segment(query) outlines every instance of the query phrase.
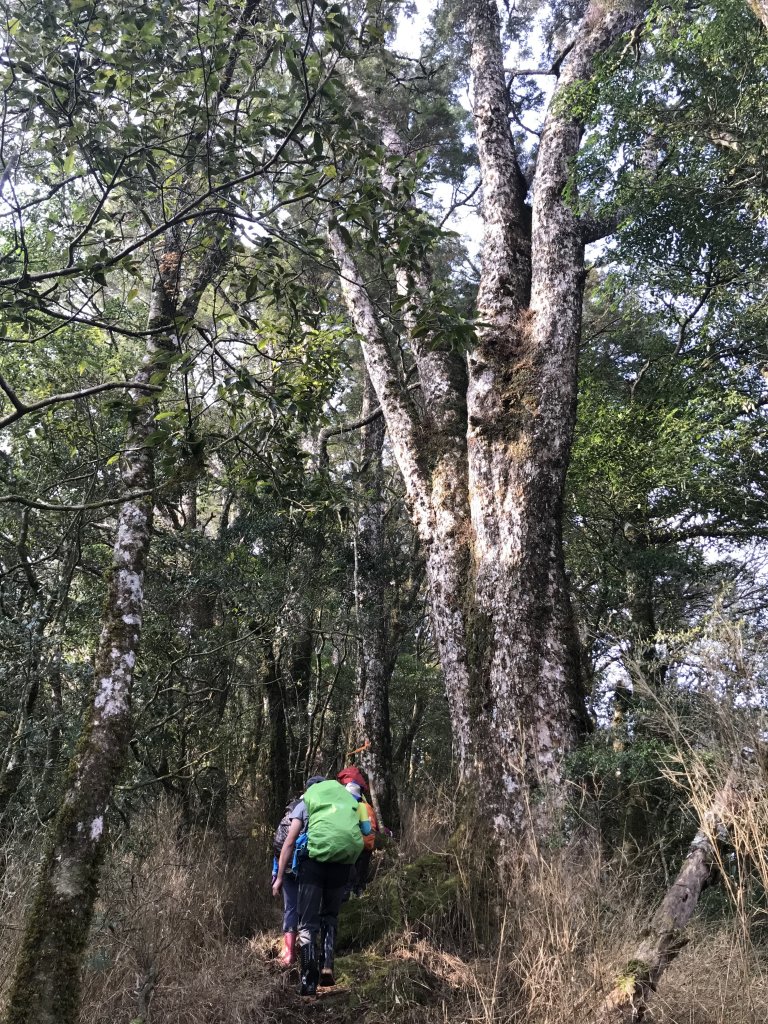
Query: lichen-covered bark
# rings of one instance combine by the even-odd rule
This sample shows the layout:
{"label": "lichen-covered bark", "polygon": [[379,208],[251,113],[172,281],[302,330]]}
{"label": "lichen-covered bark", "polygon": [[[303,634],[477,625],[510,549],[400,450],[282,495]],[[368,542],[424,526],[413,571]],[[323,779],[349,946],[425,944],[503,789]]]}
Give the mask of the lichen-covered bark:
{"label": "lichen-covered bark", "polygon": [[361,419],[370,421],[362,427],[360,480],[362,508],[357,518],[355,544],[355,608],[359,638],[356,678],[356,699],[355,714],[359,736],[367,743],[359,760],[368,774],[374,803],[380,823],[395,827],[398,820],[397,798],[392,769],[392,742],[389,707],[389,685],[394,667],[386,594],[387,583],[383,573],[385,516],[384,483],[382,457],[386,427],[382,417],[369,419],[378,402],[372,384],[366,374]]}
{"label": "lichen-covered bark", "polygon": [[768,4],[767,0],[749,0],[750,5],[754,13],[760,20],[767,31],[768,31]]}
{"label": "lichen-covered bark", "polygon": [[[131,736],[131,695],[142,624],[144,572],[151,538],[154,499],[149,495],[123,502],[118,512],[110,573],[95,663],[95,691],[88,721],[68,771],[62,803],[54,823],[24,931],[8,1005],[7,1024],[72,1024],[78,1016],[80,969],[98,885],[99,867],[105,840],[105,823],[108,804],[125,762]],[[154,448],[145,443],[155,429],[156,401],[147,399],[147,385],[168,373],[168,355],[176,350],[176,333],[191,321],[204,290],[221,269],[230,249],[216,236],[190,284],[182,309],[183,327],[177,324],[180,254],[176,239],[169,233],[164,251],[159,254],[149,310],[147,351],[130,394],[133,404],[120,465],[121,484],[128,494],[151,490],[154,483]]]}
{"label": "lichen-covered bark", "polygon": [[361,274],[346,243],[337,229],[331,228],[328,233],[331,250],[338,266],[343,297],[359,335],[367,369],[386,419],[389,434],[396,458],[404,480],[411,516],[420,539],[428,542],[432,529],[432,514],[428,492],[427,476],[424,470],[420,439],[421,432],[415,408],[403,386]]}
{"label": "lichen-covered bark", "polygon": [[[97,890],[99,864],[104,846],[106,809],[125,760],[131,735],[131,693],[142,621],[144,571],[150,543],[153,499],[149,496],[123,503],[118,514],[111,569],[95,666],[95,692],[88,724],[69,770],[63,803],[55,821],[24,933],[9,1002],[7,1024],[68,1024],[78,1017],[80,967]],[[146,388],[130,391],[134,406],[120,467],[121,484],[129,493],[151,489],[154,481],[153,449],[144,443],[154,428],[155,402],[146,400]],[[170,325],[174,314],[180,256],[177,251],[167,251],[160,257],[148,325],[153,332]],[[137,385],[147,385],[154,374],[168,367],[163,357],[175,346],[169,333],[150,333],[147,355],[135,379]]]}
{"label": "lichen-covered bark", "polygon": [[[477,303],[478,338],[464,368],[441,338],[415,335],[415,314],[429,291],[428,269],[397,273],[397,289],[410,300],[403,315],[417,369],[422,400],[413,407],[350,249],[333,230],[330,241],[340,272],[341,285],[385,419],[405,485],[410,512],[426,556],[433,625],[450,706],[455,750],[466,791],[482,794],[484,809],[502,834],[546,826],[547,816],[536,790],[558,791],[561,761],[585,720],[579,677],[578,647],[567,589],[561,538],[563,492],[575,420],[576,381],[584,268],[584,228],[565,196],[572,161],[580,144],[582,127],[567,108],[567,89],[593,75],[594,62],[636,19],[641,10],[590,4],[565,57],[539,147],[532,206],[527,201],[528,188],[519,167],[510,126],[498,8],[495,0],[478,0],[466,6],[473,81],[473,112],[483,194],[484,237]],[[385,123],[381,134],[390,151],[402,156],[406,148],[395,130]]]}
{"label": "lichen-covered bark", "polygon": [[560,73],[560,79],[544,127],[537,160],[530,231],[508,122],[496,2],[474,3],[470,17],[475,119],[482,179],[485,232],[478,302],[478,343],[469,358],[468,453],[475,589],[472,625],[471,695],[478,715],[497,723],[477,767],[485,778],[495,767],[505,794],[498,824],[520,828],[528,817],[547,816],[532,795],[543,785],[556,792],[562,759],[576,737],[582,715],[578,650],[567,590],[561,536],[563,494],[574,425],[583,282],[583,234],[577,215],[564,196],[580,141],[581,125],[567,110],[567,89],[591,76],[594,60],[633,20],[629,11],[612,12],[594,3],[589,7]]}

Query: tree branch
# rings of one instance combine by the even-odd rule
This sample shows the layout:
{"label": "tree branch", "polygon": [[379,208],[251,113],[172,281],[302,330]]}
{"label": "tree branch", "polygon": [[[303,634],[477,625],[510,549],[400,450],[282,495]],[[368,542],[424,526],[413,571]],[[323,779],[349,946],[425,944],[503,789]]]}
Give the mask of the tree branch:
{"label": "tree branch", "polygon": [[163,390],[158,386],[140,383],[134,381],[110,382],[78,391],[54,395],[28,405],[21,401],[1,375],[0,378],[0,387],[6,394],[16,410],[0,420],[0,429],[4,428],[26,415],[51,406],[105,392],[118,389],[134,389],[150,392],[158,392]]}
{"label": "tree branch", "polygon": [[318,439],[318,461],[321,468],[327,468],[328,462],[327,446],[329,439],[333,436],[358,430],[370,424],[383,415],[382,409],[379,404],[372,412],[353,421],[331,427],[326,427],[321,430]]}
{"label": "tree branch", "polygon": [[155,487],[129,493],[113,499],[105,499],[94,502],[79,504],[55,504],[28,498],[22,495],[13,494],[0,496],[0,503],[8,503],[19,504],[25,507],[43,511],[64,512],[78,512],[122,504],[155,494],[163,488]]}
{"label": "tree branch", "polygon": [[626,211],[620,210],[605,216],[599,217],[591,213],[582,214],[579,219],[582,240],[585,245],[595,242],[614,234],[618,227],[627,217]]}

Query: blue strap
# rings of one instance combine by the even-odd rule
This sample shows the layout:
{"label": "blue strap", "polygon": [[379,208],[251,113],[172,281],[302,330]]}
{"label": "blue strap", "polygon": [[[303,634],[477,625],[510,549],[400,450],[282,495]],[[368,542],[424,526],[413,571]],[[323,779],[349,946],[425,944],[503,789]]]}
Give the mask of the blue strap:
{"label": "blue strap", "polygon": [[298,869],[298,863],[299,859],[306,855],[307,851],[308,837],[308,831],[301,833],[297,839],[295,845],[291,869],[295,873]]}

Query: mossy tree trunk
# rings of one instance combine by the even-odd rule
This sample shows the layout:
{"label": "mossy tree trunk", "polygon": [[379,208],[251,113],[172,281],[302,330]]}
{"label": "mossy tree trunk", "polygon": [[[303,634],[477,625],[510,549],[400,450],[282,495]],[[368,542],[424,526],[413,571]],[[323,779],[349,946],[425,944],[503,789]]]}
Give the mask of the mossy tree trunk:
{"label": "mossy tree trunk", "polygon": [[111,567],[95,663],[95,693],[87,723],[65,780],[63,800],[50,835],[32,903],[26,919],[8,1006],[7,1024],[72,1024],[78,1017],[81,966],[97,891],[109,803],[124,766],[132,734],[131,697],[144,608],[144,572],[150,546],[153,516],[154,448],[145,442],[155,430],[156,400],[151,391],[169,372],[170,358],[177,349],[177,333],[191,322],[205,288],[218,273],[230,248],[215,236],[182,303],[178,301],[181,255],[177,238],[169,232],[163,253],[158,256],[148,319],[147,352],[130,394],[132,405],[120,468],[120,479],[127,495],[118,512]]}
{"label": "mossy tree trunk", "polygon": [[[575,421],[577,367],[587,230],[564,196],[584,128],[565,103],[567,90],[593,78],[597,59],[636,21],[640,11],[591,2],[559,69],[559,80],[546,118],[538,152],[532,208],[526,202],[529,187],[519,167],[511,131],[498,8],[495,0],[478,0],[466,7],[471,49],[475,129],[482,184],[485,229],[477,307],[478,339],[465,364],[446,339],[413,329],[419,310],[429,303],[429,269],[398,274],[397,286],[406,299],[404,320],[419,386],[419,400],[401,373],[349,241],[332,225],[329,235],[349,313],[355,325],[403,479],[411,517],[425,553],[434,631],[449,702],[455,753],[466,795],[481,794],[487,818],[504,837],[548,827],[547,804],[538,793],[560,790],[562,760],[585,721],[576,637],[566,583],[561,537],[563,493]],[[391,151],[394,134],[386,127],[382,134]]]}

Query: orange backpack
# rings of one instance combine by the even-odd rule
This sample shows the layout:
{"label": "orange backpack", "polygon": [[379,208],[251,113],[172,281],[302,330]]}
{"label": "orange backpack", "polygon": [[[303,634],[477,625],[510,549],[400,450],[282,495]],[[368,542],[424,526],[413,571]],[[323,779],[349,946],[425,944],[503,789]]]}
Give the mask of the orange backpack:
{"label": "orange backpack", "polygon": [[376,834],[378,831],[378,821],[372,804],[362,797],[362,801],[367,809],[368,814],[371,826],[371,831],[367,836],[363,836],[364,849],[371,851],[375,848]]}

